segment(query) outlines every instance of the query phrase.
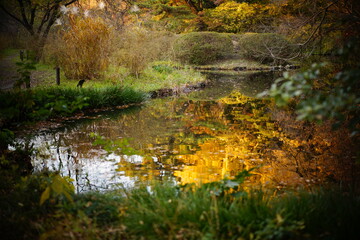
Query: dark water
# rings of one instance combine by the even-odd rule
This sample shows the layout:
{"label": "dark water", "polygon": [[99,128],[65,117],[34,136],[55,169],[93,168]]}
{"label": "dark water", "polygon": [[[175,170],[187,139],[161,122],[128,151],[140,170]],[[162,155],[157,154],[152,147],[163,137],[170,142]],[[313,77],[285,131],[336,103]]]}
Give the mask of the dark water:
{"label": "dark water", "polygon": [[[31,140],[39,151],[33,159],[36,171],[47,169],[58,171],[63,175],[73,178],[77,191],[112,189],[118,186],[132,187],[140,183],[149,183],[154,180],[160,181],[167,180],[181,183],[204,182],[214,181],[233,176],[241,170],[256,167],[255,175],[246,183],[250,185],[293,186],[313,183],[329,179],[329,174],[324,173],[332,170],[326,168],[323,163],[332,153],[322,153],[320,158],[307,146],[315,137],[308,137],[314,132],[304,126],[295,123],[287,113],[274,108],[268,100],[253,98],[259,93],[268,88],[278,75],[271,73],[221,74],[208,73],[209,85],[203,90],[181,96],[152,100],[140,107],[103,113],[92,120],[83,120],[71,123],[59,129],[38,133]],[[102,145],[94,145],[95,138],[102,138]],[[327,144],[319,141],[315,145],[317,146]]]}

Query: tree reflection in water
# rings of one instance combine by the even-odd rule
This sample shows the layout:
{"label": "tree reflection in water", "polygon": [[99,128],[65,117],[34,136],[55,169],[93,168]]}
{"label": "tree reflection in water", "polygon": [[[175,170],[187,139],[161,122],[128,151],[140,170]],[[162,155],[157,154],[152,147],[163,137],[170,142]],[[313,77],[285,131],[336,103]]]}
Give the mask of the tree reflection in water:
{"label": "tree reflection in water", "polygon": [[[216,82],[210,82],[212,86],[202,92],[194,93],[187,96],[153,100],[134,112],[110,114],[92,121],[80,122],[56,131],[39,134],[33,139],[35,146],[41,150],[42,156],[38,155],[33,160],[37,170],[45,168],[58,171],[73,178],[78,192],[94,189],[112,188],[120,184],[130,187],[140,183],[149,183],[154,180],[168,180],[183,183],[203,183],[233,176],[241,170],[259,166],[254,176],[246,183],[250,185],[294,186],[334,180],[338,181],[348,179],[354,150],[354,146],[346,137],[346,132],[331,132],[327,124],[320,126],[295,121],[290,113],[275,108],[269,100],[246,97],[243,93],[260,91],[254,88],[259,81],[265,82],[259,75],[247,75],[242,77],[226,76],[218,77]],[[138,154],[130,155],[124,154],[124,149],[118,148],[110,154],[103,150],[101,146],[94,146],[91,131],[98,134],[109,140],[127,139],[129,143],[128,147],[136,150]],[[232,83],[223,87],[227,79]],[[268,87],[268,82],[263,87]]]}

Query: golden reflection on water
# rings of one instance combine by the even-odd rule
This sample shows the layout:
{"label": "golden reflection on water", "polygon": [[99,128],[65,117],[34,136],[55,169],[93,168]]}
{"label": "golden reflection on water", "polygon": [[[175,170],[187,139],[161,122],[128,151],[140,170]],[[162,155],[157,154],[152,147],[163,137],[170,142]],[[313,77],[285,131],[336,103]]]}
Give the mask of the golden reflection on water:
{"label": "golden reflection on water", "polygon": [[256,173],[256,177],[251,179],[258,184],[274,183],[274,177],[281,175],[283,183],[289,180],[285,178],[296,178],[290,169],[270,167],[275,155],[279,156],[279,139],[280,134],[274,123],[271,119],[271,115],[268,109],[268,101],[246,97],[237,92],[233,92],[232,94],[225,98],[220,99],[218,106],[226,105],[226,114],[222,111],[211,111],[212,114],[216,113],[220,114],[218,119],[227,119],[222,122],[226,127],[220,130],[204,126],[198,127],[196,125],[190,129],[195,133],[203,133],[210,134],[212,138],[199,145],[200,149],[193,154],[178,156],[185,165],[181,170],[174,171],[175,176],[179,177],[181,183],[204,183],[213,181],[217,181],[226,177],[234,176],[239,172],[243,170],[248,170],[254,167],[259,167]]}
{"label": "golden reflection on water", "polygon": [[[114,175],[123,176],[136,182],[145,182],[175,178],[180,183],[204,183],[234,176],[240,171],[258,167],[254,172],[255,176],[246,181],[248,185],[276,186],[278,187],[304,185],[335,180],[340,181],[346,180],[352,167],[350,163],[354,146],[346,137],[346,132],[331,132],[329,124],[320,126],[295,121],[291,114],[275,108],[268,100],[251,98],[234,91],[228,96],[215,101],[198,101],[178,98],[152,101],[149,105],[135,113],[121,115],[113,119],[105,119],[79,126],[74,130],[65,131],[56,137],[53,144],[67,149],[61,157],[73,162],[67,167],[76,169],[83,174],[90,174],[81,167],[89,163],[89,168],[102,168],[98,161],[106,155],[100,146],[90,144],[95,140],[88,136],[91,131],[110,139],[129,139],[129,145],[125,147],[133,150],[137,153],[131,156],[124,154],[124,145],[114,152]],[[103,175],[96,172],[92,179],[101,179]],[[105,185],[108,180],[104,178]]]}
{"label": "golden reflection on water", "polygon": [[[176,155],[176,159],[184,165],[181,169],[175,170],[174,174],[182,184],[189,183],[204,183],[218,180],[236,175],[240,171],[256,167],[260,167],[255,171],[255,175],[248,183],[282,187],[320,183],[328,181],[345,181],[349,176],[348,171],[350,171],[352,162],[349,157],[356,147],[348,138],[346,132],[342,131],[332,132],[328,123],[321,126],[296,121],[283,111],[276,109],[266,100],[245,97],[238,92],[234,92],[227,97],[221,99],[210,107],[205,104],[196,106],[198,115],[188,114],[193,117],[187,120],[188,129],[194,134],[212,136],[198,145],[199,149],[193,153]],[[201,123],[208,118],[212,119],[211,124]],[[189,105],[189,112],[196,107]],[[343,154],[348,153],[348,160]]]}

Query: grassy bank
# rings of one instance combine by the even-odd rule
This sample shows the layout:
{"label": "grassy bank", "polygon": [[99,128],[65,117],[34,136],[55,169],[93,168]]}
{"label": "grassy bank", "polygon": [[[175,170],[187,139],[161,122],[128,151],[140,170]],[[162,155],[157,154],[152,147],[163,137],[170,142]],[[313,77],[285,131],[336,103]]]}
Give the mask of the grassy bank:
{"label": "grassy bank", "polygon": [[37,88],[29,90],[15,91],[0,92],[0,107],[1,117],[0,119],[3,126],[18,122],[43,120],[53,117],[66,116],[71,115],[82,110],[123,105],[134,103],[139,103],[145,100],[147,96],[144,92],[136,91],[130,88],[114,86],[106,86],[108,87],[96,88],[87,88],[81,89],[77,88],[61,87]]}
{"label": "grassy bank", "polygon": [[[143,91],[148,92],[166,88],[179,88],[183,86],[188,85],[194,84],[205,81],[205,77],[198,72],[189,68],[182,67],[178,64],[174,63],[170,61],[158,61],[150,64],[144,71],[141,75],[137,76],[131,75],[126,68],[120,67],[112,67],[108,69],[105,73],[104,79],[106,79],[107,84],[119,84],[125,86],[130,87],[138,91]],[[89,86],[96,86],[100,83],[98,81],[92,82],[88,81]]]}
{"label": "grassy bank", "polygon": [[[131,88],[136,91],[147,92],[154,91],[165,88],[177,88],[189,84],[194,84],[205,81],[205,78],[198,72],[189,68],[183,67],[170,61],[159,61],[151,63],[143,72],[143,73],[137,76],[131,74],[127,68],[119,66],[110,66],[107,70],[103,72],[103,76],[101,78],[97,79],[86,80],[83,85],[83,88],[103,88],[115,86],[121,86]],[[38,70],[33,73],[37,79],[34,83],[34,87],[56,87],[55,76],[55,70],[50,66],[42,64],[37,64],[36,69]],[[63,74],[61,74],[61,82],[60,86],[66,88],[76,88],[78,82],[77,80],[69,79]]]}
{"label": "grassy bank", "polygon": [[[231,192],[220,191],[221,185],[208,184],[196,188],[190,185],[181,187],[168,184],[155,185],[150,188],[145,186],[129,190],[121,190],[103,193],[92,192],[76,195],[72,193],[66,182],[54,174],[43,174],[26,177],[10,191],[2,191],[0,200],[1,208],[1,220],[2,236],[8,239],[20,239],[24,238],[33,239],[64,239],[357,239],[358,233],[357,225],[360,219],[360,202],[357,196],[336,190],[320,189],[310,192],[297,192],[277,193],[273,191],[263,191],[259,190],[241,191],[241,186],[235,191],[233,187]],[[49,187],[48,195],[44,194]]]}
{"label": "grassy bank", "polygon": [[[205,81],[205,78],[199,73],[187,68],[179,69],[173,62],[154,62],[145,69],[142,74],[135,76],[129,72],[129,69],[120,66],[116,67],[112,66],[102,73],[102,77],[98,79],[86,80],[82,89],[77,87],[78,80],[67,79],[63,72],[61,75],[61,85],[57,86],[55,80],[55,70],[52,66],[41,63],[34,64],[34,69],[22,69],[22,72],[31,70],[31,90],[27,91],[14,90],[8,91],[0,91],[0,126],[6,127],[10,124],[27,121],[35,121],[47,119],[56,116],[68,116],[83,110],[126,105],[144,101],[149,96],[147,93],[165,88],[179,88],[188,84],[192,84]],[[11,87],[17,81],[24,81],[27,75],[15,73],[22,67],[17,67],[15,63],[20,61],[18,51],[11,49],[1,52],[7,58],[2,58],[10,67],[4,71],[4,78],[9,77],[4,83],[7,87]]]}

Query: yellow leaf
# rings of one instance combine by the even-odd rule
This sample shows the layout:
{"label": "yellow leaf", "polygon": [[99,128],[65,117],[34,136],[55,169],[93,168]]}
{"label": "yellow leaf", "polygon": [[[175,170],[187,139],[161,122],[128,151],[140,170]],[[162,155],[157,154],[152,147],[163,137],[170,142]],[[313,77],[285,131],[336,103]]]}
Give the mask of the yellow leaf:
{"label": "yellow leaf", "polygon": [[50,198],[50,189],[48,186],[42,194],[40,200],[40,205],[41,205],[47,200]]}
{"label": "yellow leaf", "polygon": [[53,179],[53,184],[52,182],[51,186],[53,190],[56,194],[62,194],[63,192],[63,190],[64,184],[60,175],[56,175]]}

